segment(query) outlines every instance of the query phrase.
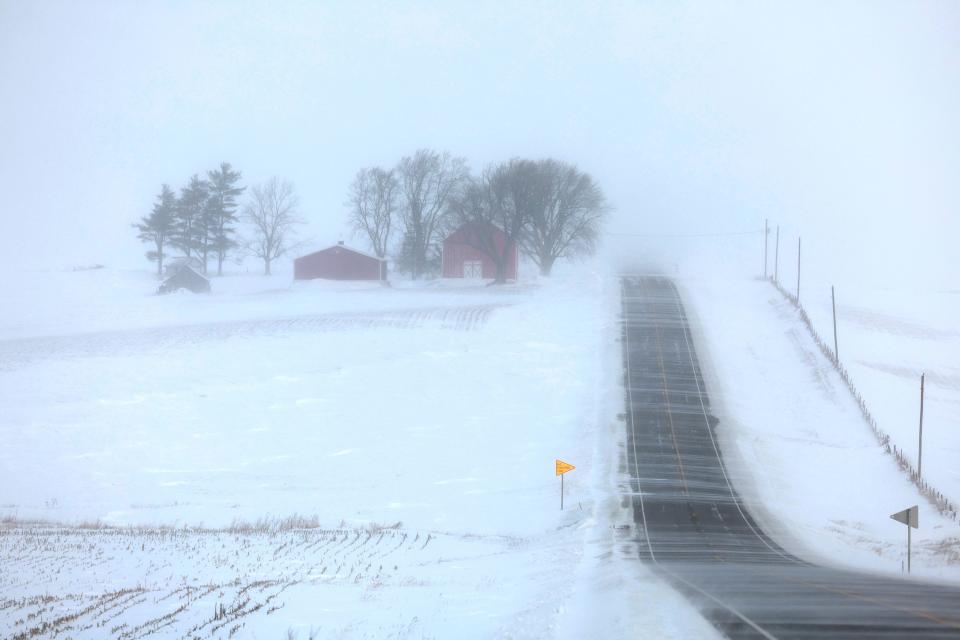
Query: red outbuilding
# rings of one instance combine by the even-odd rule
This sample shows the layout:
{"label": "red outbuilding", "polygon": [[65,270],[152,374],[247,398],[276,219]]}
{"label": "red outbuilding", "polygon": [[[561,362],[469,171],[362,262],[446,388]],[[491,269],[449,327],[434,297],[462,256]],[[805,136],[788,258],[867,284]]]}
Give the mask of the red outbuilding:
{"label": "red outbuilding", "polygon": [[[444,240],[442,255],[442,277],[447,278],[496,279],[496,262],[484,251],[479,248],[487,244],[483,239],[491,238],[497,252],[502,253],[507,244],[507,237],[501,229],[491,224],[480,227],[481,223],[465,223]],[[508,248],[505,269],[505,279],[516,280],[519,257],[517,246],[511,242]]]}
{"label": "red outbuilding", "polygon": [[294,264],[295,279],[300,280],[315,279],[346,280],[378,280],[383,281],[387,279],[387,261],[360,251],[346,247],[341,241],[336,245],[295,259]]}

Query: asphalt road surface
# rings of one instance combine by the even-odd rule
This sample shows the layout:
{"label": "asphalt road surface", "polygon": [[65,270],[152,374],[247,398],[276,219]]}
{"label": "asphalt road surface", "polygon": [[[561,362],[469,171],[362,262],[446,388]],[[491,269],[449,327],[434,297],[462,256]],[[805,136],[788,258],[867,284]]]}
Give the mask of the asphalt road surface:
{"label": "asphalt road surface", "polygon": [[787,553],[759,527],[730,483],[714,432],[718,423],[711,410],[683,306],[673,281],[660,277],[624,277],[622,281],[623,341],[627,395],[628,455],[635,523],[641,557],[690,599],[719,630],[731,638],[960,638],[960,589],[815,565]]}

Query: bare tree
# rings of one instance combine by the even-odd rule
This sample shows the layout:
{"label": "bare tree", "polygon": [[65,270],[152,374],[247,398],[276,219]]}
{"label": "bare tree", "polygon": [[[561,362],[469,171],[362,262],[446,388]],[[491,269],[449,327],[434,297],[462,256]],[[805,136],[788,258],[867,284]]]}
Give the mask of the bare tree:
{"label": "bare tree", "polygon": [[403,157],[397,169],[403,201],[401,211],[404,228],[404,252],[412,276],[415,280],[423,275],[428,259],[428,255],[449,209],[450,200],[466,182],[469,176],[466,162],[463,158],[453,157],[447,152],[441,154],[432,150],[420,149],[413,156]]}
{"label": "bare tree", "polygon": [[375,167],[360,169],[351,185],[347,204],[350,209],[349,222],[356,231],[366,233],[375,254],[381,259],[385,257],[389,244],[389,240],[398,203],[399,184],[394,172]]}
{"label": "bare tree", "polygon": [[479,181],[472,182],[451,200],[451,210],[458,223],[469,223],[465,229],[464,242],[488,255],[496,266],[495,284],[505,283],[507,267],[510,257],[516,250],[518,241],[534,211],[541,206],[545,198],[543,183],[537,179],[537,164],[527,160],[516,159],[488,167]]}
{"label": "bare tree", "polygon": [[263,184],[252,187],[248,201],[243,210],[243,219],[252,226],[253,235],[245,241],[245,245],[249,253],[263,260],[265,276],[270,274],[272,262],[300,244],[294,241],[296,226],[304,224],[297,211],[298,199],[290,182],[274,177]]}
{"label": "bare tree", "polygon": [[557,258],[590,252],[594,249],[600,226],[609,208],[602,191],[589,175],[578,170],[575,166],[554,160],[543,160],[536,163],[536,179],[541,184],[542,204],[530,209],[528,223],[520,237],[521,246],[540,268],[540,274],[548,277]]}

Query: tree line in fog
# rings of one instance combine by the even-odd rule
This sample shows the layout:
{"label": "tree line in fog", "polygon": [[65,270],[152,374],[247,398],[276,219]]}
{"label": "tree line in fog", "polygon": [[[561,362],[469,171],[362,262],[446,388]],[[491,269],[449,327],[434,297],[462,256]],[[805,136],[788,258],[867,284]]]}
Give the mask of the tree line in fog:
{"label": "tree line in fog", "polygon": [[[303,222],[298,213],[298,199],[290,182],[274,177],[262,184],[251,187],[243,208],[239,206],[238,199],[248,188],[239,184],[242,174],[225,161],[217,170],[208,171],[205,179],[196,174],[177,193],[167,184],[162,185],[151,212],[134,225],[140,239],[153,247],[146,254],[147,258],[156,262],[158,274],[162,274],[166,259],[176,254],[187,259],[197,259],[203,274],[208,274],[211,260],[216,262],[218,275],[222,275],[224,261],[231,255],[238,257],[250,255],[262,260],[265,274],[270,274],[272,262],[297,246],[295,228]],[[246,224],[246,233],[238,233],[237,223]]]}
{"label": "tree line in fog", "polygon": [[[552,159],[531,160],[517,158],[489,165],[478,175],[472,175],[464,158],[422,148],[390,168],[372,167],[360,169],[349,186],[347,202],[349,225],[369,242],[370,250],[380,258],[392,258],[396,270],[417,279],[438,274],[442,240],[458,227],[471,222],[465,241],[489,256],[497,268],[497,281],[502,283],[513,246],[517,246],[539,267],[541,275],[549,275],[557,259],[593,252],[601,225],[609,208],[601,190],[591,176],[571,164]],[[140,240],[151,245],[146,257],[157,263],[157,272],[162,274],[165,261],[174,255],[197,260],[204,275],[215,262],[217,275],[222,275],[224,262],[230,257],[254,256],[263,262],[265,275],[271,273],[272,262],[298,248],[296,228],[304,223],[293,184],[277,177],[249,188],[241,186],[242,174],[226,162],[202,177],[196,173],[178,192],[164,183],[151,212],[134,225]],[[498,242],[498,229],[508,242]],[[246,193],[243,205],[238,201]]]}
{"label": "tree line in fog", "polygon": [[[512,243],[517,246],[538,265],[542,275],[549,275],[557,259],[592,252],[604,217],[609,209],[602,191],[590,175],[567,163],[553,159],[531,160],[517,158],[489,165],[478,177],[471,174],[465,159],[431,150],[423,149],[403,158],[394,168],[370,167],[359,170],[349,188],[348,204],[350,225],[368,239],[371,249],[380,259],[393,255],[396,268],[415,279],[438,273],[441,243],[445,236],[465,223],[471,223],[466,241],[490,257],[497,267],[497,281],[503,281]],[[507,243],[497,243],[497,228],[507,237]]]}

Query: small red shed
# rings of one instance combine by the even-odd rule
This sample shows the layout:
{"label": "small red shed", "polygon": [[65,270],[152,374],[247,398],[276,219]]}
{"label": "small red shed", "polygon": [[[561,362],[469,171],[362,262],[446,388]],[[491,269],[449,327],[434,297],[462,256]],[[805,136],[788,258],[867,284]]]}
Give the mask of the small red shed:
{"label": "small red shed", "polygon": [[[491,235],[497,251],[502,252],[508,240],[501,229],[491,224],[481,227],[481,223],[470,222],[461,226],[444,240],[442,255],[442,276],[445,278],[496,279],[496,263],[486,252],[477,247],[484,246],[478,238]],[[508,250],[505,276],[507,280],[516,280],[519,257],[517,246],[513,242]]]}
{"label": "small red shed", "polygon": [[385,281],[387,277],[387,261],[360,251],[346,247],[342,241],[337,245],[294,259],[294,277],[298,280],[316,279],[345,280],[374,280]]}

